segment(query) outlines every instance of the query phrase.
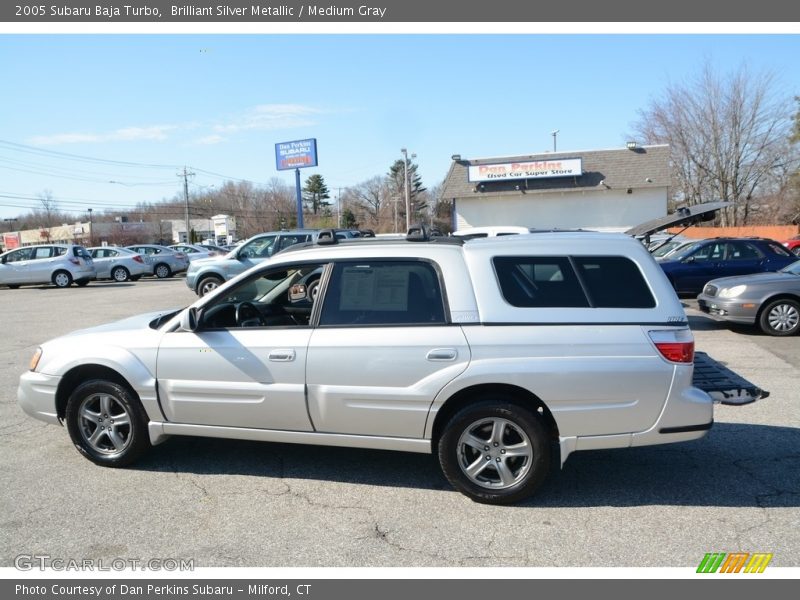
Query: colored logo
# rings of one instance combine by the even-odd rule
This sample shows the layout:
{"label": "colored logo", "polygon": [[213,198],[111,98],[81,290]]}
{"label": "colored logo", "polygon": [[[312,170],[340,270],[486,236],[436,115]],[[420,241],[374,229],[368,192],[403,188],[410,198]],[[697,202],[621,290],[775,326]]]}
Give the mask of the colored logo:
{"label": "colored logo", "polygon": [[763,573],[773,556],[773,553],[707,553],[702,560],[697,569],[696,573]]}

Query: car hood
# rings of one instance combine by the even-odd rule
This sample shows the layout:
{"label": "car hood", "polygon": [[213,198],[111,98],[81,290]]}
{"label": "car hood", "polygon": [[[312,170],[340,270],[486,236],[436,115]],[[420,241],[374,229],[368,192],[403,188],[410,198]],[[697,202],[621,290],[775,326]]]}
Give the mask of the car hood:
{"label": "car hood", "polygon": [[708,283],[720,288],[724,287],[728,288],[740,285],[748,285],[750,286],[779,283],[798,279],[798,275],[794,275],[789,273],[775,272],[762,272],[746,275],[734,276],[714,279],[708,282]]}
{"label": "car hood", "polygon": [[177,308],[172,308],[174,309],[151,312],[125,318],[120,320],[89,328],[78,330],[62,336],[67,338],[77,336],[111,332],[134,332],[149,328],[150,323],[160,317],[174,313],[181,309]]}

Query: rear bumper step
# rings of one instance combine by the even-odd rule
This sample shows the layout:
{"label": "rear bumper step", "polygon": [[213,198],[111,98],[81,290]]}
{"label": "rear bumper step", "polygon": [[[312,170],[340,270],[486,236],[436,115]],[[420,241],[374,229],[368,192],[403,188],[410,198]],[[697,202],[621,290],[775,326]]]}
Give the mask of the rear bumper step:
{"label": "rear bumper step", "polygon": [[695,352],[693,385],[709,394],[715,402],[732,405],[742,405],[751,403],[769,396],[769,392],[761,389],[703,352]]}

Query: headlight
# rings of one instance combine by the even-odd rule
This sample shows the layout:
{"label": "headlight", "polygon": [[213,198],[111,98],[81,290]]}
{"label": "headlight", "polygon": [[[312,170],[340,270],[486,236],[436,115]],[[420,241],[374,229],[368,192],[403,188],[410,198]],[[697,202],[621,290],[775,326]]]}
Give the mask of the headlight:
{"label": "headlight", "polygon": [[740,285],[730,288],[725,288],[720,291],[719,297],[728,298],[734,298],[739,296],[746,290],[747,286],[745,285]]}
{"label": "headlight", "polygon": [[36,350],[30,361],[29,368],[31,371],[35,371],[38,364],[42,355],[42,350],[39,346]]}

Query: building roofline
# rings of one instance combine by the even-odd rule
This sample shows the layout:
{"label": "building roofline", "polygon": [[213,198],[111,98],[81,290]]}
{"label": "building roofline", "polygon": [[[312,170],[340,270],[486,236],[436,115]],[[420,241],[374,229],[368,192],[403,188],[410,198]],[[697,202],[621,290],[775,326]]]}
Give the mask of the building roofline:
{"label": "building roofline", "polygon": [[[497,156],[477,158],[463,158],[458,161],[451,161],[451,168],[453,163],[459,162],[468,164],[474,161],[490,161],[516,159],[534,157],[557,156],[562,158],[573,154],[606,152],[619,151],[632,151],[625,147],[614,147],[616,148],[593,149],[573,150],[552,152],[548,151],[534,154]],[[645,145],[637,146],[637,148],[668,148],[670,144],[654,144],[650,145]]]}

